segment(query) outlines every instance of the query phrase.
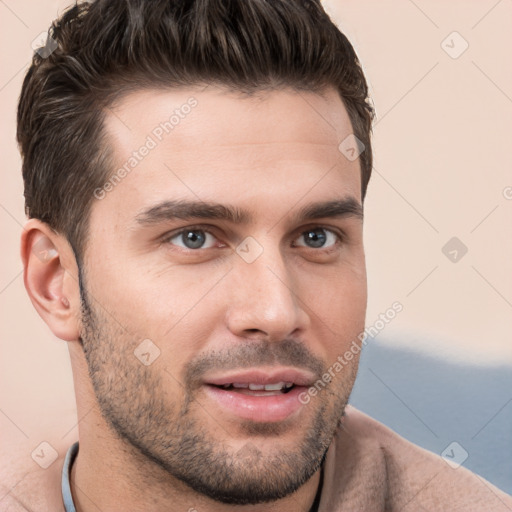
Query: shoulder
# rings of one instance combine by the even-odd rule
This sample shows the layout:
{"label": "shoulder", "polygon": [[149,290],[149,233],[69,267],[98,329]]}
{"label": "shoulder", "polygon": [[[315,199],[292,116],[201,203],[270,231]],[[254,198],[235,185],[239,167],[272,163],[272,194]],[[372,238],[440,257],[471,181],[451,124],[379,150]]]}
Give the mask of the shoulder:
{"label": "shoulder", "polygon": [[56,456],[55,460],[45,469],[32,460],[30,448],[27,449],[26,445],[20,445],[9,449],[9,453],[5,453],[0,456],[0,512],[64,512],[61,494],[61,474],[67,449],[63,446],[58,448],[56,455],[52,452],[52,458]]}
{"label": "shoulder", "polygon": [[374,453],[374,459],[379,461],[379,466],[386,475],[386,501],[390,510],[443,510],[471,512],[479,510],[508,511],[512,510],[512,497],[508,495],[481,477],[461,466],[451,465],[439,455],[430,452],[406,440],[387,427],[351,406],[348,405],[341,430],[341,438],[348,438],[358,449],[358,453]]}

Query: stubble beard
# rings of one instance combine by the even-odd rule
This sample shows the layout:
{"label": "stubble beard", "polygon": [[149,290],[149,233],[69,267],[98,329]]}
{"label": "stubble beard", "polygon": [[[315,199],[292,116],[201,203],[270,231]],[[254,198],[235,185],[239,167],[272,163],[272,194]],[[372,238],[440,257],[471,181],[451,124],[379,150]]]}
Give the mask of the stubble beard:
{"label": "stubble beard", "polygon": [[[325,388],[306,407],[316,407],[316,414],[307,416],[309,423],[293,449],[283,449],[279,441],[283,428],[277,424],[245,422],[237,429],[237,438],[243,432],[248,441],[236,449],[230,442],[230,434],[198,402],[195,391],[185,384],[176,388],[184,393],[182,400],[175,400],[167,395],[164,380],[168,375],[162,365],[145,366],[132,354],[137,342],[113,320],[91,306],[84,286],[81,286],[82,314],[81,339],[92,383],[101,414],[114,435],[129,447],[135,458],[133,464],[151,462],[158,467],[159,485],[162,473],[181,481],[195,491],[218,502],[243,505],[271,502],[286,497],[296,491],[314,475],[320,467],[341,420],[356,374],[346,379],[343,386]],[[294,341],[287,340],[281,344],[278,353],[291,356],[286,360],[312,358],[311,354],[301,345]],[[252,363],[268,359],[268,347],[264,353],[251,341],[250,355]],[[261,436],[275,439],[275,448],[267,450],[258,447]],[[196,370],[205,364],[203,360],[195,364]],[[169,376],[172,385],[179,376]],[[215,429],[207,428],[213,421],[217,424]],[[215,437],[215,432],[220,432],[224,440]],[[236,361],[242,362],[237,352]],[[317,373],[321,361],[317,360]],[[151,476],[146,474],[149,483]]]}

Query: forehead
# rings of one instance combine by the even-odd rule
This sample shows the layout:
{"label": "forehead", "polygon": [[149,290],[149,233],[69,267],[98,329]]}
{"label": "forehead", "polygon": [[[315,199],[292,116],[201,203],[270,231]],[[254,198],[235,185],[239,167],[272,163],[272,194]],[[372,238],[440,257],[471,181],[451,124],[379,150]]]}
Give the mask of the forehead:
{"label": "forehead", "polygon": [[157,138],[161,135],[159,127],[167,134],[172,134],[174,141],[184,147],[190,143],[197,144],[204,143],[222,146],[230,144],[255,144],[276,141],[283,141],[325,144],[335,143],[343,134],[348,135],[351,131],[349,117],[338,93],[332,88],[327,88],[318,93],[288,89],[256,92],[250,95],[224,88],[210,86],[196,89],[141,90],[124,96],[107,111],[106,127],[121,150],[124,143],[132,147],[138,132],[151,133]]}
{"label": "forehead", "polygon": [[261,207],[263,198],[267,215],[270,208],[287,202],[288,207],[306,194],[311,200],[350,195],[360,200],[360,169],[358,160],[349,162],[337,147],[353,130],[342,100],[334,89],[326,89],[321,94],[287,89],[264,92],[251,96],[211,86],[204,89],[143,90],[125,96],[108,110],[105,122],[107,141],[112,146],[114,157],[113,176],[107,184],[105,198],[93,205],[92,213],[114,216],[119,222],[128,222],[153,203],[174,199],[211,200],[233,204],[239,202]]}

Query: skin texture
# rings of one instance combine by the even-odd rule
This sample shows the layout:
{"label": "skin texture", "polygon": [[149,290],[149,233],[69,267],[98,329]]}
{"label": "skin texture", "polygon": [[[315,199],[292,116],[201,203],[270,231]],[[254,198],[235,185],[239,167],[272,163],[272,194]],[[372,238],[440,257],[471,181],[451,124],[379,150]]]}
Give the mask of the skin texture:
{"label": "skin texture", "polygon": [[[361,205],[359,162],[347,159],[337,147],[352,131],[347,113],[336,91],[327,89],[323,94],[278,90],[249,97],[211,86],[206,89],[136,91],[123,98],[108,111],[105,122],[115,170],[123,166],[159,124],[193,97],[197,103],[124,178],[93,203],[86,249],[80,271],[67,241],[37,220],[28,221],[22,242],[26,287],[37,310],[56,335],[69,342],[79,419],[80,450],[70,480],[78,512],[94,510],[97,503],[105,510],[252,510],[309,511],[318,488],[320,473],[318,469],[343,412],[357,373],[357,355],[322,391],[285,420],[277,422],[246,421],[222,409],[205,390],[204,380],[213,374],[252,367],[269,371],[278,367],[305,369],[317,381],[365,328],[366,280],[361,217],[354,215],[296,221],[293,214],[309,203],[350,198]],[[214,219],[175,219],[143,224],[135,219],[147,209],[168,200],[212,201],[246,210],[252,217],[246,224]],[[189,249],[177,233],[191,226],[205,234],[206,248]],[[261,254],[249,264],[236,250],[247,237],[254,239]],[[157,358],[147,366],[133,353],[144,339]],[[304,236],[312,231],[325,237],[325,247],[309,246]],[[36,243],[52,249],[44,263],[33,255]]]}

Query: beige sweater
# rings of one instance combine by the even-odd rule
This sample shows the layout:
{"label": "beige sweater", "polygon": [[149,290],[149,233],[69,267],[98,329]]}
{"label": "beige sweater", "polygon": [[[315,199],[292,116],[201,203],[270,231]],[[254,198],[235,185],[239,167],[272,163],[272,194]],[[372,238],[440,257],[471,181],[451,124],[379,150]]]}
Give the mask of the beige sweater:
{"label": "beige sweater", "polygon": [[[482,478],[461,466],[455,469],[442,458],[407,441],[383,425],[350,406],[346,410],[342,428],[338,431],[326,455],[323,484],[319,512],[470,512],[474,511],[497,512],[512,512],[512,498]],[[61,474],[66,448],[62,447],[60,458],[46,470],[36,469],[34,464],[22,467],[19,463],[8,465],[3,461],[0,476],[0,512],[32,511],[37,512],[64,512],[61,496]]]}
{"label": "beige sweater", "polygon": [[463,511],[512,512],[512,498],[482,478],[461,466],[453,468],[443,458],[407,441],[388,428],[354,408],[349,406],[343,423],[327,453],[322,495],[319,512],[344,512],[348,511],[383,512]]}

